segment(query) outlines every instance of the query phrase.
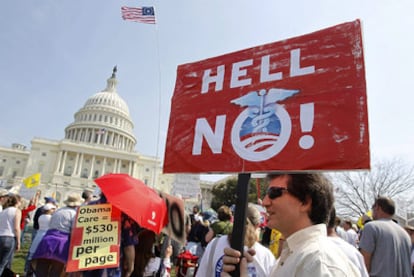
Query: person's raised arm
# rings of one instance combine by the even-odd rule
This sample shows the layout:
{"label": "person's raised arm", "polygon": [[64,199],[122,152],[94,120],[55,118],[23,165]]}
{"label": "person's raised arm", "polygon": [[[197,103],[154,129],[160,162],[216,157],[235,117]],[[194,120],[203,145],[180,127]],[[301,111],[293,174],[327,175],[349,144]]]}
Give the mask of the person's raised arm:
{"label": "person's raised arm", "polygon": [[38,190],[32,199],[32,205],[37,206],[38,204],[39,199],[41,194],[41,192],[42,191]]}

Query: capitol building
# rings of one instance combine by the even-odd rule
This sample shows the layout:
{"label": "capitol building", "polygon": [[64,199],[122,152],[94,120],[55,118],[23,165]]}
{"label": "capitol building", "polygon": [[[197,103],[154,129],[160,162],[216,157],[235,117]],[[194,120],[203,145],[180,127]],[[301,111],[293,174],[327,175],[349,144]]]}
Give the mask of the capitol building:
{"label": "capitol building", "polygon": [[[184,177],[172,174],[162,174],[162,163],[158,157],[145,156],[135,151],[136,139],[133,133],[134,124],[131,119],[128,106],[117,92],[116,66],[111,76],[107,81],[107,86],[103,91],[96,93],[87,99],[85,103],[74,115],[74,121],[65,127],[65,137],[59,141],[35,137],[31,141],[31,149],[15,142],[10,148],[0,146],[0,187],[4,187],[19,193],[29,199],[37,190],[41,190],[43,196],[54,196],[60,204],[68,194],[75,191],[81,193],[85,188],[95,192],[97,186],[93,180],[108,173],[124,173],[141,180],[148,185],[158,190],[169,193],[174,192],[174,184]],[[21,184],[23,179],[36,173],[41,173],[41,185],[29,189]],[[196,191],[191,194],[200,193],[199,175],[185,176],[185,180],[191,179]]]}

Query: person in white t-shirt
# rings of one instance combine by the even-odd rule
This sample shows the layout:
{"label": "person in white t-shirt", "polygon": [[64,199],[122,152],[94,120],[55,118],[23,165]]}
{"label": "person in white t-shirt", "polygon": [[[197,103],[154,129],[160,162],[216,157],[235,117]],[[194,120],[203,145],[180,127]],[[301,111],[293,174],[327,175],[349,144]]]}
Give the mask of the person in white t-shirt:
{"label": "person in white t-shirt", "polygon": [[328,238],[332,240],[338,248],[342,250],[350,260],[359,270],[361,274],[361,277],[369,277],[368,271],[367,271],[364,259],[362,255],[357,248],[353,246],[340,237],[336,230],[337,224],[339,221],[336,216],[336,211],[334,207],[331,211],[327,227]]}
{"label": "person in white t-shirt", "polygon": [[49,224],[51,220],[52,216],[52,215],[55,211],[57,207],[53,204],[52,203],[48,203],[43,206],[44,213],[39,217],[38,221],[39,225],[39,229],[34,239],[31,244],[27,257],[25,267],[26,276],[32,276],[32,271],[30,267],[30,262],[31,264],[32,257],[41,241],[49,228]]}
{"label": "person in white t-shirt", "polygon": [[357,247],[359,240],[358,234],[356,232],[352,227],[352,223],[350,220],[346,220],[343,225],[343,227],[346,233],[346,241],[350,244],[355,247]]}
{"label": "person in white t-shirt", "polygon": [[[245,244],[247,248],[254,249],[256,254],[254,257],[252,262],[248,264],[248,270],[251,277],[269,276],[271,269],[276,262],[274,256],[270,250],[259,243],[259,240],[261,217],[259,210],[250,202],[247,209],[247,221],[248,223],[245,238]],[[196,277],[211,277],[220,276],[223,266],[224,249],[230,246],[231,235],[223,235],[225,236],[217,237],[211,241],[210,241],[199,263],[197,271]]]}
{"label": "person in white t-shirt", "polygon": [[11,269],[11,266],[15,251],[20,251],[20,239],[21,231],[20,227],[21,217],[21,212],[20,207],[21,203],[21,199],[20,195],[9,195],[6,203],[4,203],[3,209],[0,213],[0,277],[2,274],[6,267],[7,268]]}

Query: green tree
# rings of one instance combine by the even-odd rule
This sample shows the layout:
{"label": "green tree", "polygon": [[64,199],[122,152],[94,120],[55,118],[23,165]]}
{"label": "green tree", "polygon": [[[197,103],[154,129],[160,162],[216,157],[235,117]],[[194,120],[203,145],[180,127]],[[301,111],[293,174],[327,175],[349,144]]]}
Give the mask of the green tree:
{"label": "green tree", "polygon": [[[211,203],[211,207],[216,210],[222,205],[230,206],[236,203],[237,177],[233,177],[225,180],[225,181],[214,186],[212,189],[213,198]],[[249,190],[248,201],[253,203],[257,203],[258,194],[257,187],[257,179],[251,178],[249,182]],[[262,199],[265,193],[264,187],[266,187],[266,183],[265,179],[259,179],[260,193]]]}

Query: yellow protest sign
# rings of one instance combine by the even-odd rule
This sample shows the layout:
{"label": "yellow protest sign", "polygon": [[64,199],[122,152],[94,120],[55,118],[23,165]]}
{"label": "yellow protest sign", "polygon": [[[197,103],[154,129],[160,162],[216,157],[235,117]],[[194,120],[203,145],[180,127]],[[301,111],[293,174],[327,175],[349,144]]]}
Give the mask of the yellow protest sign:
{"label": "yellow protest sign", "polygon": [[72,230],[68,262],[66,269],[67,272],[73,272],[103,268],[111,268],[119,266],[120,245],[120,220],[121,212],[110,204],[93,205],[81,206],[78,210],[75,223]]}

